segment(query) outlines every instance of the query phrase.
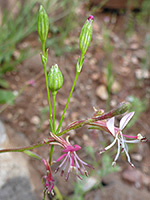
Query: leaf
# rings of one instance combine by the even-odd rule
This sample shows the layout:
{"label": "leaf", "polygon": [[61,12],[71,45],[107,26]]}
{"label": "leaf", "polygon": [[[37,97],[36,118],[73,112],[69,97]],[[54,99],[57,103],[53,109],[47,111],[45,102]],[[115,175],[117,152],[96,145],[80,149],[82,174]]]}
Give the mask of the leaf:
{"label": "leaf", "polygon": [[8,90],[0,90],[0,104],[5,104],[6,103],[10,104],[14,104],[15,97],[16,97],[13,93],[12,91]]}
{"label": "leaf", "polygon": [[0,86],[4,88],[8,88],[9,86],[8,82],[6,80],[2,79],[0,79]]}

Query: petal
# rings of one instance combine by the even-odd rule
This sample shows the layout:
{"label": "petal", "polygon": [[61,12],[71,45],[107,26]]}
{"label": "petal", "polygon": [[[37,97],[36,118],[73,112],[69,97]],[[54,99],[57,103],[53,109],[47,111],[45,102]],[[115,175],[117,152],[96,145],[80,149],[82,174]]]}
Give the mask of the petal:
{"label": "petal", "polygon": [[114,162],[116,162],[120,154],[120,140],[118,138],[118,148],[117,153],[115,157]]}
{"label": "petal", "polygon": [[120,123],[120,127],[118,127],[122,130],[123,130],[133,116],[134,114],[134,112],[131,112],[127,114],[121,119]]}
{"label": "petal", "polygon": [[113,117],[109,119],[106,123],[108,130],[113,134],[111,135],[115,136],[115,131],[114,122],[115,118]]}

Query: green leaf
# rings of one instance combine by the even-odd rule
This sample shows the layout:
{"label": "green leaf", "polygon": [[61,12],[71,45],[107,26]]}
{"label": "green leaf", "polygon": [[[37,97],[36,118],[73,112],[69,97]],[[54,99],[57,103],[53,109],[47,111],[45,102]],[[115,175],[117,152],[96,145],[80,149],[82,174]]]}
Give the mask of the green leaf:
{"label": "green leaf", "polygon": [[41,160],[41,157],[35,153],[29,150],[22,151],[24,152],[24,153],[31,157],[36,158],[36,159]]}
{"label": "green leaf", "polygon": [[8,88],[9,86],[8,82],[6,80],[2,79],[0,79],[0,86],[4,88]]}
{"label": "green leaf", "polygon": [[6,103],[10,104],[14,104],[15,96],[12,91],[8,90],[0,90],[0,104],[5,104]]}

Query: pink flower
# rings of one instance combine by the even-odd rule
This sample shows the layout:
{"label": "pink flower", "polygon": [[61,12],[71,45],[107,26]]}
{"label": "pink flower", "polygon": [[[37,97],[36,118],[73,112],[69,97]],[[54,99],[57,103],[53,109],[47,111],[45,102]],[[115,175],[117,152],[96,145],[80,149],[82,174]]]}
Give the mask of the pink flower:
{"label": "pink flower", "polygon": [[94,168],[88,164],[80,159],[76,152],[82,148],[78,145],[71,145],[71,144],[68,139],[69,139],[69,136],[68,136],[65,141],[63,138],[59,137],[58,137],[52,133],[51,132],[51,136],[58,142],[54,142],[50,144],[55,144],[59,145],[63,148],[62,152],[65,153],[59,157],[56,161],[57,162],[58,162],[63,159],[65,159],[62,162],[55,171],[56,174],[60,168],[62,168],[61,175],[62,177],[63,175],[65,170],[68,166],[66,177],[66,181],[68,180],[70,172],[74,169],[78,178],[82,179],[79,173],[79,171],[82,176],[85,172],[86,177],[87,175],[88,177],[88,173],[85,167],[86,166],[92,168]]}
{"label": "pink flower", "polygon": [[51,171],[49,164],[45,159],[42,159],[42,161],[46,168],[47,174],[48,175],[44,176],[44,178],[46,181],[45,185],[46,189],[46,190],[48,193],[52,193],[53,195],[54,182]]}
{"label": "pink flower", "polygon": [[[133,116],[134,114],[134,112],[131,112],[127,114],[120,120],[120,123],[119,128],[116,128],[114,125],[115,118],[114,117],[110,119],[106,122],[106,125],[111,134],[113,135],[115,139],[114,140],[111,144],[104,149],[104,151],[105,151],[111,148],[117,141],[118,146],[118,150],[116,156],[112,165],[115,166],[117,160],[120,154],[120,152],[124,151],[127,157],[127,159],[131,166],[134,167],[134,166],[131,161],[128,151],[128,148],[127,143],[140,143],[138,142],[143,141],[146,139],[140,134],[139,134],[136,136],[132,136],[124,135],[122,132],[122,131],[128,123]],[[128,138],[133,139],[135,140],[126,140],[125,137]]]}
{"label": "pink flower", "polygon": [[[122,117],[122,118],[120,121],[120,123],[119,128],[115,127],[114,123],[115,121],[115,117],[113,117],[107,120],[90,123],[90,125],[93,125],[98,127],[105,131],[110,133],[114,138],[113,142],[102,150],[99,152],[102,153],[114,146],[117,142],[118,146],[118,148],[116,156],[112,164],[114,167],[115,165],[117,160],[120,154],[120,152],[125,152],[128,161],[133,168],[134,166],[131,162],[130,156],[129,156],[127,143],[138,143],[141,141],[146,141],[146,138],[139,134],[136,136],[132,136],[124,135],[122,132],[122,131],[128,123],[133,116],[134,114],[134,112],[131,112]],[[134,139],[132,140],[126,140],[125,138]]]}

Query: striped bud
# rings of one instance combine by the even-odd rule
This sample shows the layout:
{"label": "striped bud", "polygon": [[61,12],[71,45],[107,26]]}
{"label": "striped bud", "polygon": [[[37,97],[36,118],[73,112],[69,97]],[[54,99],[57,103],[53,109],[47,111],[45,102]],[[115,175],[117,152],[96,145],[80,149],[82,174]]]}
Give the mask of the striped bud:
{"label": "striped bud", "polygon": [[79,41],[79,45],[82,55],[86,55],[85,54],[88,48],[91,41],[93,28],[93,23],[94,17],[91,15],[90,15],[84,25],[81,31]]}
{"label": "striped bud", "polygon": [[47,14],[45,10],[41,4],[39,11],[38,19],[37,28],[40,39],[42,43],[46,41],[48,33],[49,27],[49,19]]}
{"label": "striped bud", "polygon": [[63,77],[61,71],[59,69],[58,65],[56,64],[54,65],[50,68],[50,70],[48,76],[48,81],[49,89],[51,90],[52,94],[52,95],[56,95],[57,91],[62,87],[63,83]]}

